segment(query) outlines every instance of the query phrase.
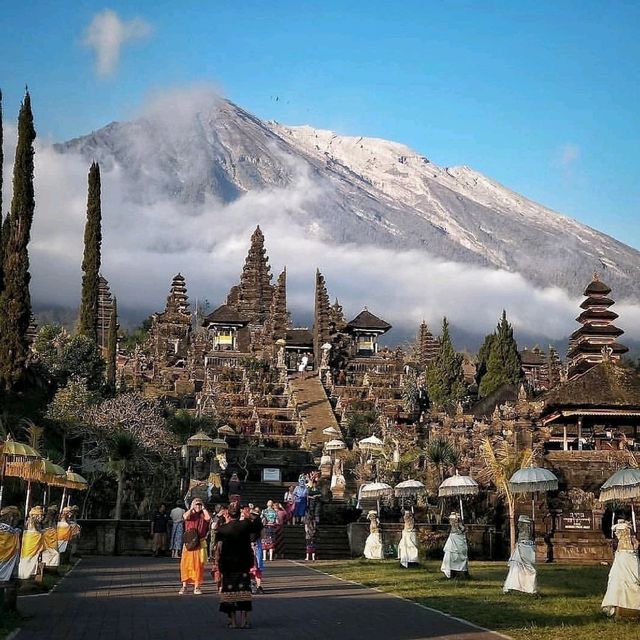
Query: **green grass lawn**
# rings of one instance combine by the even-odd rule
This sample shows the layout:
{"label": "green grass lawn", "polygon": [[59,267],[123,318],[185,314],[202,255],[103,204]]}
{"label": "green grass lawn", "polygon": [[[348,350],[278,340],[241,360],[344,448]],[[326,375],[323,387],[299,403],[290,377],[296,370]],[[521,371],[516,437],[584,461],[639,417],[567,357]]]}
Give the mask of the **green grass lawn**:
{"label": "green grass lawn", "polygon": [[472,562],[470,568],[471,576],[469,580],[447,580],[439,570],[440,561],[427,561],[419,569],[403,569],[397,561],[372,561],[360,560],[318,563],[317,568],[337,576],[407,598],[507,635],[519,640],[637,640],[640,636],[640,622],[610,620],[601,613],[600,605],[606,589],[609,566],[538,564],[538,583],[539,597],[515,592],[503,595],[502,586],[507,573],[506,562]]}

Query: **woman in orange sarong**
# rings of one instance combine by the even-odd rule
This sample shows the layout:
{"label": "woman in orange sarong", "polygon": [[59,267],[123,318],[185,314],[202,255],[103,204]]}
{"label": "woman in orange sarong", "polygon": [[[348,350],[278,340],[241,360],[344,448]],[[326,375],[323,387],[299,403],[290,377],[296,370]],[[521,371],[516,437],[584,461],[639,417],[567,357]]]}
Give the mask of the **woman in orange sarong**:
{"label": "woman in orange sarong", "polygon": [[[200,499],[196,498],[192,501],[190,509],[183,516],[185,527],[184,542],[180,565],[180,570],[182,586],[179,592],[180,596],[185,594],[189,582],[194,583],[194,596],[202,593],[200,586],[204,580],[204,566],[207,560],[206,547],[206,537],[210,527],[211,517]],[[188,541],[194,535],[187,532],[194,531],[198,537],[198,544],[191,549],[187,548]]]}

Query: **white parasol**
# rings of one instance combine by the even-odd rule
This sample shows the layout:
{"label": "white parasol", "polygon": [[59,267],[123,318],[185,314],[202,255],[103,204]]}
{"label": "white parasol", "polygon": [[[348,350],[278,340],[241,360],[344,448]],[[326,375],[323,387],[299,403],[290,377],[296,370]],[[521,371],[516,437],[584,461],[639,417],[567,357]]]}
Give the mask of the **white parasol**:
{"label": "white parasol", "polygon": [[378,516],[380,511],[380,497],[388,496],[393,494],[393,489],[389,484],[382,482],[373,482],[362,485],[359,492],[359,499],[364,498],[376,498]]}
{"label": "white parasol", "polygon": [[332,438],[340,438],[342,434],[339,430],[334,427],[329,427],[322,430],[323,434]]}
{"label": "white parasol", "polygon": [[347,445],[341,440],[337,439],[333,439],[325,443],[324,448],[327,452],[343,450],[347,448]]}
{"label": "white parasol", "polygon": [[374,435],[373,435],[359,441],[358,448],[363,451],[380,451],[384,448],[384,444],[382,440]]}
{"label": "white parasol", "polygon": [[[531,466],[520,469],[513,474],[509,481],[510,487],[513,493],[533,493],[551,491],[558,489],[558,478],[550,471],[544,468]],[[532,498],[532,518],[535,522],[535,505],[533,495]]]}
{"label": "white parasol", "polygon": [[395,488],[394,491],[396,497],[407,497],[414,496],[424,489],[424,484],[416,480],[411,479],[398,483]]}
{"label": "white parasol", "polygon": [[444,480],[440,485],[438,491],[438,496],[443,497],[458,496],[460,508],[461,521],[464,522],[463,506],[462,499],[462,495],[477,495],[479,491],[479,485],[472,477],[459,474],[457,470],[455,475]]}
{"label": "white parasol", "polygon": [[605,502],[614,500],[627,501],[631,501],[632,513],[632,520],[634,531],[636,531],[636,518],[633,500],[640,497],[640,468],[623,468],[615,473],[602,485],[599,498],[600,502]]}

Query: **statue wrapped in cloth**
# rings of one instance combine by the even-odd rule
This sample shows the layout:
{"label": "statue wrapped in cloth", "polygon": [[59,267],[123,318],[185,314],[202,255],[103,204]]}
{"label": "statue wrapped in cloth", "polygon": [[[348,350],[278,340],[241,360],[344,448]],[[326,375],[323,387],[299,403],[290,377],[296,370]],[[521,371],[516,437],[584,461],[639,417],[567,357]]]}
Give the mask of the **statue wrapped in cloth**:
{"label": "statue wrapped in cloth", "polygon": [[609,574],[607,590],[601,605],[607,616],[616,614],[618,609],[628,609],[640,613],[640,578],[638,548],[638,542],[634,535],[633,529],[630,523],[620,517],[617,522],[612,528],[612,533],[617,541],[617,545],[612,566]]}
{"label": "statue wrapped in cloth", "polygon": [[8,582],[12,576],[20,554],[20,531],[16,526],[20,513],[17,507],[13,506],[6,506],[0,512],[0,582]]}
{"label": "statue wrapped in cloth", "polygon": [[417,537],[413,513],[410,511],[405,511],[403,518],[404,520],[404,525],[401,539],[398,546],[398,558],[401,564],[404,568],[408,568],[410,564],[417,564],[419,561],[419,555],[417,543]]}
{"label": "statue wrapped in cloth", "polygon": [[451,578],[453,573],[462,573],[466,574],[468,571],[468,547],[464,527],[457,512],[453,512],[449,517],[450,528],[450,532],[444,547],[444,555],[441,570],[447,578]]}
{"label": "statue wrapped in cloth", "polygon": [[44,510],[42,506],[34,506],[29,512],[26,524],[26,531],[23,532],[18,574],[20,579],[29,579],[37,574],[40,555],[44,548],[44,537],[42,529],[42,524],[44,517]]}
{"label": "statue wrapped in cloth", "polygon": [[513,590],[534,594],[537,592],[537,572],[535,566],[535,543],[533,540],[533,522],[531,518],[527,516],[521,515],[518,520],[518,537],[516,546],[508,562],[510,568],[503,586],[504,593]]}
{"label": "statue wrapped in cloth", "polygon": [[370,532],[365,542],[364,553],[365,558],[370,559],[383,559],[384,556],[377,512],[373,510],[370,510],[367,516],[370,522]]}
{"label": "statue wrapped in cloth", "polygon": [[60,557],[57,530],[58,518],[58,507],[55,505],[50,505],[47,509],[43,524],[43,540],[44,548],[42,552],[42,562],[49,567],[58,567],[60,564]]}

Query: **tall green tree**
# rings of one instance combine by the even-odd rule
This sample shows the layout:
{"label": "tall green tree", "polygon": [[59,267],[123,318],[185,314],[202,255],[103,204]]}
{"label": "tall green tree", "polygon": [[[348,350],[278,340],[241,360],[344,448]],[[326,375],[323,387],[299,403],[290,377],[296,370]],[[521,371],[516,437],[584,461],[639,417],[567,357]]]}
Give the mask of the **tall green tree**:
{"label": "tall green tree", "polygon": [[84,235],[84,252],[82,264],[83,273],[81,302],[78,326],[79,333],[97,342],[98,338],[98,309],[99,287],[99,275],[101,260],[101,186],[99,165],[93,161],[89,171],[88,181],[87,216]]}
{"label": "tall green tree", "polygon": [[495,332],[487,335],[484,340],[479,350],[476,365],[476,373],[475,377],[478,388],[487,370],[487,365],[493,342],[495,338]]}
{"label": "tall green tree", "polygon": [[108,388],[111,392],[115,392],[116,382],[116,366],[117,344],[118,327],[117,322],[117,300],[114,296],[113,305],[110,318],[109,325],[106,360],[106,383]]}
{"label": "tall green tree", "polygon": [[3,224],[4,247],[3,266],[4,279],[2,291],[0,295],[0,378],[5,389],[10,390],[23,379],[29,347],[26,335],[31,320],[31,304],[29,288],[30,279],[28,247],[35,206],[33,179],[34,167],[34,141],[36,137],[29,93],[27,90],[21,106],[18,121],[18,135],[13,176],[13,193],[8,225]]}
{"label": "tall green tree", "polygon": [[426,381],[429,399],[432,406],[437,409],[447,409],[453,406],[465,395],[466,391],[462,366],[463,357],[455,351],[450,337],[448,320],[443,317],[442,331],[439,350],[435,359],[430,362],[426,371]]}
{"label": "tall green tree", "polygon": [[3,246],[3,200],[2,196],[3,182],[3,163],[4,159],[3,152],[3,124],[2,101],[2,92],[0,89],[0,293],[3,288],[3,257],[4,253]]}
{"label": "tall green tree", "polygon": [[480,383],[479,392],[480,397],[485,397],[504,384],[517,384],[522,380],[521,365],[521,360],[513,333],[513,329],[507,318],[504,309],[497,327],[487,362],[487,370]]}

